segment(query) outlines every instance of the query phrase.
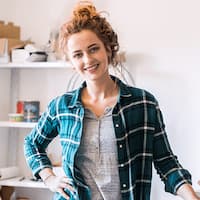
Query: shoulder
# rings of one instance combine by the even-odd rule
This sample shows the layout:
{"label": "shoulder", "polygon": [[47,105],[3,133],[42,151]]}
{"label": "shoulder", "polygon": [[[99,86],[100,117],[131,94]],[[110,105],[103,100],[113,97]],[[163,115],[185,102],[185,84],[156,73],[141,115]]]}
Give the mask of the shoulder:
{"label": "shoulder", "polygon": [[123,96],[126,96],[130,98],[131,100],[136,101],[149,101],[153,103],[157,104],[157,100],[153,94],[145,89],[132,86],[130,86],[126,84],[122,83],[122,85],[120,86],[122,97],[124,93],[125,95]]}
{"label": "shoulder", "polygon": [[133,97],[136,97],[144,99],[153,101],[157,101],[154,95],[155,94],[153,94],[149,91],[148,91],[145,89],[135,87],[131,87],[130,90],[132,93]]}
{"label": "shoulder", "polygon": [[60,95],[53,98],[49,103],[50,106],[54,106],[58,104],[60,105],[61,104],[69,105],[75,93],[75,91],[70,91],[72,92],[68,92]]}
{"label": "shoulder", "polygon": [[51,114],[55,115],[56,113],[65,112],[70,108],[75,106],[75,105],[79,104],[79,96],[80,92],[77,88],[77,90],[72,90],[74,91],[67,92],[61,95],[54,98],[49,102],[48,107],[49,112],[51,112]]}

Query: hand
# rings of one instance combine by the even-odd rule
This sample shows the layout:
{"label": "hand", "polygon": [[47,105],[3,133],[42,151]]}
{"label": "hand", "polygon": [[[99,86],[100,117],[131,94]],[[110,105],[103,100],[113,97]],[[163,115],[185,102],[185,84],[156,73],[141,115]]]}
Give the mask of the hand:
{"label": "hand", "polygon": [[73,192],[74,192],[74,190],[70,183],[68,178],[66,176],[62,177],[60,177],[53,175],[51,175],[45,179],[44,182],[45,184],[51,191],[60,193],[65,199],[69,199],[69,197],[64,190],[65,189],[67,188],[69,190]]}
{"label": "hand", "polygon": [[187,183],[186,183],[182,185],[181,185],[177,191],[177,194],[185,200],[200,200],[200,197],[198,197],[191,185]]}
{"label": "hand", "polygon": [[[198,190],[197,194],[200,200],[200,192]],[[198,182],[199,186],[200,184],[200,179]]]}

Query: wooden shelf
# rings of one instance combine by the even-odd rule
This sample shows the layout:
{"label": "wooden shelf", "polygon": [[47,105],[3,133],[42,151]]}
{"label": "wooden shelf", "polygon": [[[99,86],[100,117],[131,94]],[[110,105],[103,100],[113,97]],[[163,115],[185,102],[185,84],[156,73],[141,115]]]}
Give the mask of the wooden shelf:
{"label": "wooden shelf", "polygon": [[8,179],[0,180],[0,186],[6,186],[19,187],[34,188],[47,188],[44,184],[44,183],[40,181],[36,181],[28,179],[24,179],[23,177],[17,177]]}
{"label": "wooden shelf", "polygon": [[7,127],[22,128],[31,128],[36,127],[34,126],[38,123],[30,122],[16,122],[4,121],[0,121],[0,127]]}
{"label": "wooden shelf", "polygon": [[0,68],[6,69],[13,68],[72,68],[70,63],[69,62],[59,61],[57,62],[30,62],[16,63],[12,63],[0,64]]}

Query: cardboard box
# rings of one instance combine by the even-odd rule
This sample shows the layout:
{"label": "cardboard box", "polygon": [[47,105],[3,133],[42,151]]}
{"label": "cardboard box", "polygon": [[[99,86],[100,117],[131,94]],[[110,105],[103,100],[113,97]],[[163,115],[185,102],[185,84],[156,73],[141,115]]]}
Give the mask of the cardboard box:
{"label": "cardboard box", "polygon": [[8,40],[0,40],[0,63],[8,63],[10,61],[10,57],[8,53]]}
{"label": "cardboard box", "polygon": [[19,41],[20,37],[20,28],[19,26],[15,26],[12,22],[7,22],[9,23],[5,24],[4,21],[0,21],[0,38],[9,38],[18,39]]}
{"label": "cardboard box", "polygon": [[6,38],[0,38],[0,55],[5,55],[7,52],[10,56],[11,54],[12,49],[19,48],[21,48],[25,46],[27,44],[31,42],[29,41],[23,41],[18,39]]}
{"label": "cardboard box", "polygon": [[2,200],[10,200],[12,195],[14,191],[14,187],[10,186],[2,186],[0,193],[1,194]]}

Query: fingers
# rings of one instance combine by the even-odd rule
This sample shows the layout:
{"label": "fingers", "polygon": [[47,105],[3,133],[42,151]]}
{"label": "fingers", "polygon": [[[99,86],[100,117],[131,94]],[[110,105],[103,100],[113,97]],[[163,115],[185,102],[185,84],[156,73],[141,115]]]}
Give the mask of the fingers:
{"label": "fingers", "polygon": [[60,182],[60,183],[62,186],[60,187],[67,188],[71,191],[73,192],[74,190],[74,188],[73,188],[71,183],[67,177],[62,177],[62,178]]}
{"label": "fingers", "polygon": [[65,199],[69,200],[69,196],[66,194],[62,188],[59,188],[58,191]]}
{"label": "fingers", "polygon": [[51,191],[60,193],[65,199],[69,199],[69,194],[65,194],[67,193],[63,190],[66,189],[71,192],[73,193],[75,191],[70,180],[67,177],[63,176],[65,177],[60,177],[53,175],[51,176],[47,179],[46,178],[45,184]]}
{"label": "fingers", "polygon": [[64,198],[69,199],[69,197],[64,190],[64,189],[68,189],[69,191],[73,192],[75,191],[70,182],[68,178],[66,177],[60,177],[59,180],[60,178],[59,183],[57,188],[57,192],[59,192]]}
{"label": "fingers", "polygon": [[74,188],[70,185],[68,184],[70,183],[66,183],[62,182],[59,184],[59,188],[63,188],[62,189],[66,188],[73,192],[74,192]]}

